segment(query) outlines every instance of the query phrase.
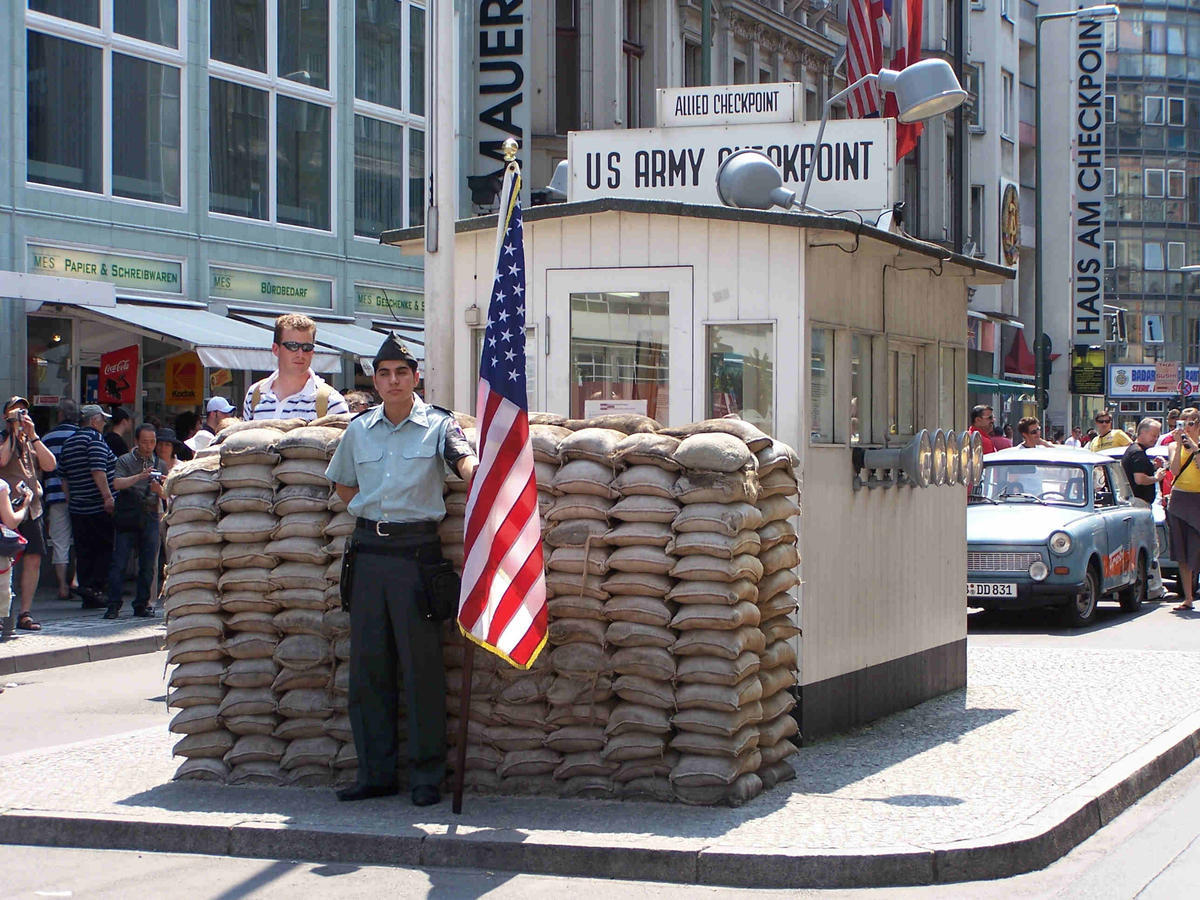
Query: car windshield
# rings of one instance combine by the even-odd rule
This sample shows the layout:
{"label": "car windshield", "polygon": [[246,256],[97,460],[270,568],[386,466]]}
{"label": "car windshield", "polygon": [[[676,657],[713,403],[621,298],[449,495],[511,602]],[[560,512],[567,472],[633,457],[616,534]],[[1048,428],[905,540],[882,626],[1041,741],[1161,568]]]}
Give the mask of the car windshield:
{"label": "car windshield", "polygon": [[996,503],[1042,503],[1078,507],[1085,507],[1088,501],[1087,472],[1084,466],[1055,463],[1030,463],[1012,462],[985,465],[982,482],[974,487],[971,498],[980,502],[989,501]]}

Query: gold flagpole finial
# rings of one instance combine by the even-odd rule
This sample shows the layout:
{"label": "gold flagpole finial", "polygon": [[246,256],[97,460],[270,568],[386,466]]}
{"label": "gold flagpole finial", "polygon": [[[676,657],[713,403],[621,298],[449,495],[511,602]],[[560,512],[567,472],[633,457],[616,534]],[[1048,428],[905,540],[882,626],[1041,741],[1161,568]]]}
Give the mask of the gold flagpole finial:
{"label": "gold flagpole finial", "polygon": [[510,163],[515,160],[519,150],[519,143],[514,139],[510,137],[503,141],[501,147],[505,162]]}

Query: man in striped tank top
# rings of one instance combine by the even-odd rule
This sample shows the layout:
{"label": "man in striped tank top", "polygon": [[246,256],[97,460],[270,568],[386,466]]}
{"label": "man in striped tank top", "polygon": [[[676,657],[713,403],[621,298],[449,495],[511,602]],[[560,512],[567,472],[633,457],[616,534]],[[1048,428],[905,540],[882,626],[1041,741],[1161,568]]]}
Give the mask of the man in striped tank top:
{"label": "man in striped tank top", "polygon": [[331,414],[348,413],[348,406],[343,396],[313,371],[311,366],[315,345],[316,323],[303,314],[284,314],[275,321],[272,353],[277,359],[277,369],[268,377],[250,386],[244,399],[242,416],[243,420],[300,418],[309,421]]}

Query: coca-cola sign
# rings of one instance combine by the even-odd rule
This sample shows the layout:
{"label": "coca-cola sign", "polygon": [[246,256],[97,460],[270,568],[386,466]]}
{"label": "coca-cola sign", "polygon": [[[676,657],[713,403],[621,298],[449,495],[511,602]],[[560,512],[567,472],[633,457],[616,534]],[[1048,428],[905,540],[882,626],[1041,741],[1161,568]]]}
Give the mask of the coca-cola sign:
{"label": "coca-cola sign", "polygon": [[139,363],[139,345],[132,345],[117,350],[102,354],[100,358],[100,367],[98,389],[98,398],[101,403],[114,404],[133,404],[136,399]]}

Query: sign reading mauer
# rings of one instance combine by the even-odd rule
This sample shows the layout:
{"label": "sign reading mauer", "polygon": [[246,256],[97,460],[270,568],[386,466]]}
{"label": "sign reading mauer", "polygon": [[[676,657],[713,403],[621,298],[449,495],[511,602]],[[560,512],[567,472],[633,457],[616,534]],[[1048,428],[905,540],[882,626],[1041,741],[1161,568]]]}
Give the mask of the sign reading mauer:
{"label": "sign reading mauer", "polygon": [[819,150],[814,147],[818,124],[780,124],[611,130],[570,132],[568,142],[570,202],[607,197],[671,200],[696,204],[721,205],[716,186],[716,170],[725,157],[741,148],[761,149],[781,170],[785,187],[798,191],[814,165],[816,174],[809,199],[813,206],[829,210],[855,210],[876,215],[893,204],[895,124],[891,118],[829,121]]}

